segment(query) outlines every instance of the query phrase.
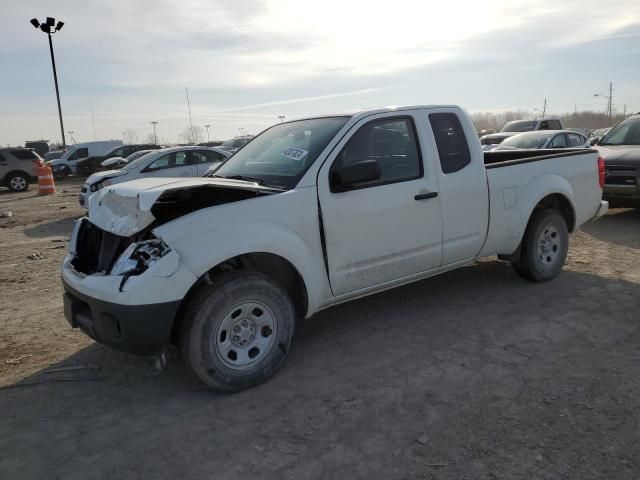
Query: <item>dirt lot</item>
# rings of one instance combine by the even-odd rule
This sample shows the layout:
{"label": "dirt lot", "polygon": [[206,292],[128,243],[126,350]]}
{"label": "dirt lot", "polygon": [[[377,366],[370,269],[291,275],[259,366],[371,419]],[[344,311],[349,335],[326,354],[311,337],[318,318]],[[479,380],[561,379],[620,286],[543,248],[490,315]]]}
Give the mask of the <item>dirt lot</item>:
{"label": "dirt lot", "polygon": [[[492,260],[326,311],[299,328],[294,350],[279,375],[260,387],[232,396],[211,394],[186,377],[177,354],[170,354],[168,372],[156,372],[150,360],[112,352],[70,329],[63,317],[58,270],[73,220],[82,214],[76,200],[78,182],[59,183],[57,196],[37,197],[34,190],[18,195],[0,191],[0,212],[13,211],[13,218],[0,218],[0,386],[0,479],[174,478],[485,479],[640,479],[640,213],[619,209],[573,236],[568,264],[558,280],[537,286],[519,279],[507,265]],[[69,366],[90,368],[58,372],[50,370]]]}

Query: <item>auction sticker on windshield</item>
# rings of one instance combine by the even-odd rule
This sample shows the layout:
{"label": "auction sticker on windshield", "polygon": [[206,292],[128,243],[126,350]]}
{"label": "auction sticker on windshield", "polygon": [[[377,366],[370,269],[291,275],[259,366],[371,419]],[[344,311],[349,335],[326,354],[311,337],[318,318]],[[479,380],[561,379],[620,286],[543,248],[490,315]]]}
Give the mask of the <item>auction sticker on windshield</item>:
{"label": "auction sticker on windshield", "polygon": [[283,156],[293,160],[300,161],[308,154],[308,151],[298,148],[293,147],[289,147],[283,151]]}

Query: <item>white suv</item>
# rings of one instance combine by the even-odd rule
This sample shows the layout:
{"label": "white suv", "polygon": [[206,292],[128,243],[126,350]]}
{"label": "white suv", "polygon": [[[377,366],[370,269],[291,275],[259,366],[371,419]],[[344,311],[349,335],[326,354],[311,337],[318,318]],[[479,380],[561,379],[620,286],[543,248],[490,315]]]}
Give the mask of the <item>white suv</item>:
{"label": "white suv", "polygon": [[21,192],[27,190],[31,182],[37,180],[37,167],[45,162],[34,150],[18,147],[14,148],[0,148],[0,184],[15,192]]}

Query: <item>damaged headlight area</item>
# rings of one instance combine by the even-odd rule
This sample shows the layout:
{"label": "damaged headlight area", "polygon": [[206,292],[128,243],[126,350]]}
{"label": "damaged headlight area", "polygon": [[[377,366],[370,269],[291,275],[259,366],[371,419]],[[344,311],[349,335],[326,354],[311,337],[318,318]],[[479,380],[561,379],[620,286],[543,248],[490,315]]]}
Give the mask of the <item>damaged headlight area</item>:
{"label": "damaged headlight area", "polygon": [[122,275],[127,277],[140,274],[147,270],[152,265],[165,255],[170,252],[170,248],[159,239],[152,239],[133,243],[128,246],[115,262],[109,274],[117,276]]}

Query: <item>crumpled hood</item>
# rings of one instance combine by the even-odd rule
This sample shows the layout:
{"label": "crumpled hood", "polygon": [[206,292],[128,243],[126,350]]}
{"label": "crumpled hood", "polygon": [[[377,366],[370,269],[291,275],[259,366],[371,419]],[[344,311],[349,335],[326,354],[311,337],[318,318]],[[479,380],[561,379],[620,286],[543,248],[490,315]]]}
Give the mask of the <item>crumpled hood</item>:
{"label": "crumpled hood", "polygon": [[622,145],[618,146],[596,146],[599,153],[605,160],[605,164],[616,165],[628,165],[640,167],[640,146],[626,145]]}
{"label": "crumpled hood", "polygon": [[134,180],[103,188],[89,198],[88,215],[91,222],[100,228],[116,235],[128,237],[141,231],[150,225],[155,219],[151,209],[162,194],[168,191],[187,191],[191,189],[207,188],[255,192],[274,193],[273,189],[261,186],[256,183],[228,179],[199,177],[193,178],[152,178]]}
{"label": "crumpled hood", "polygon": [[109,178],[113,178],[128,174],[127,170],[107,170],[105,171],[97,172],[91,175],[86,179],[85,183],[92,185],[99,182]]}

